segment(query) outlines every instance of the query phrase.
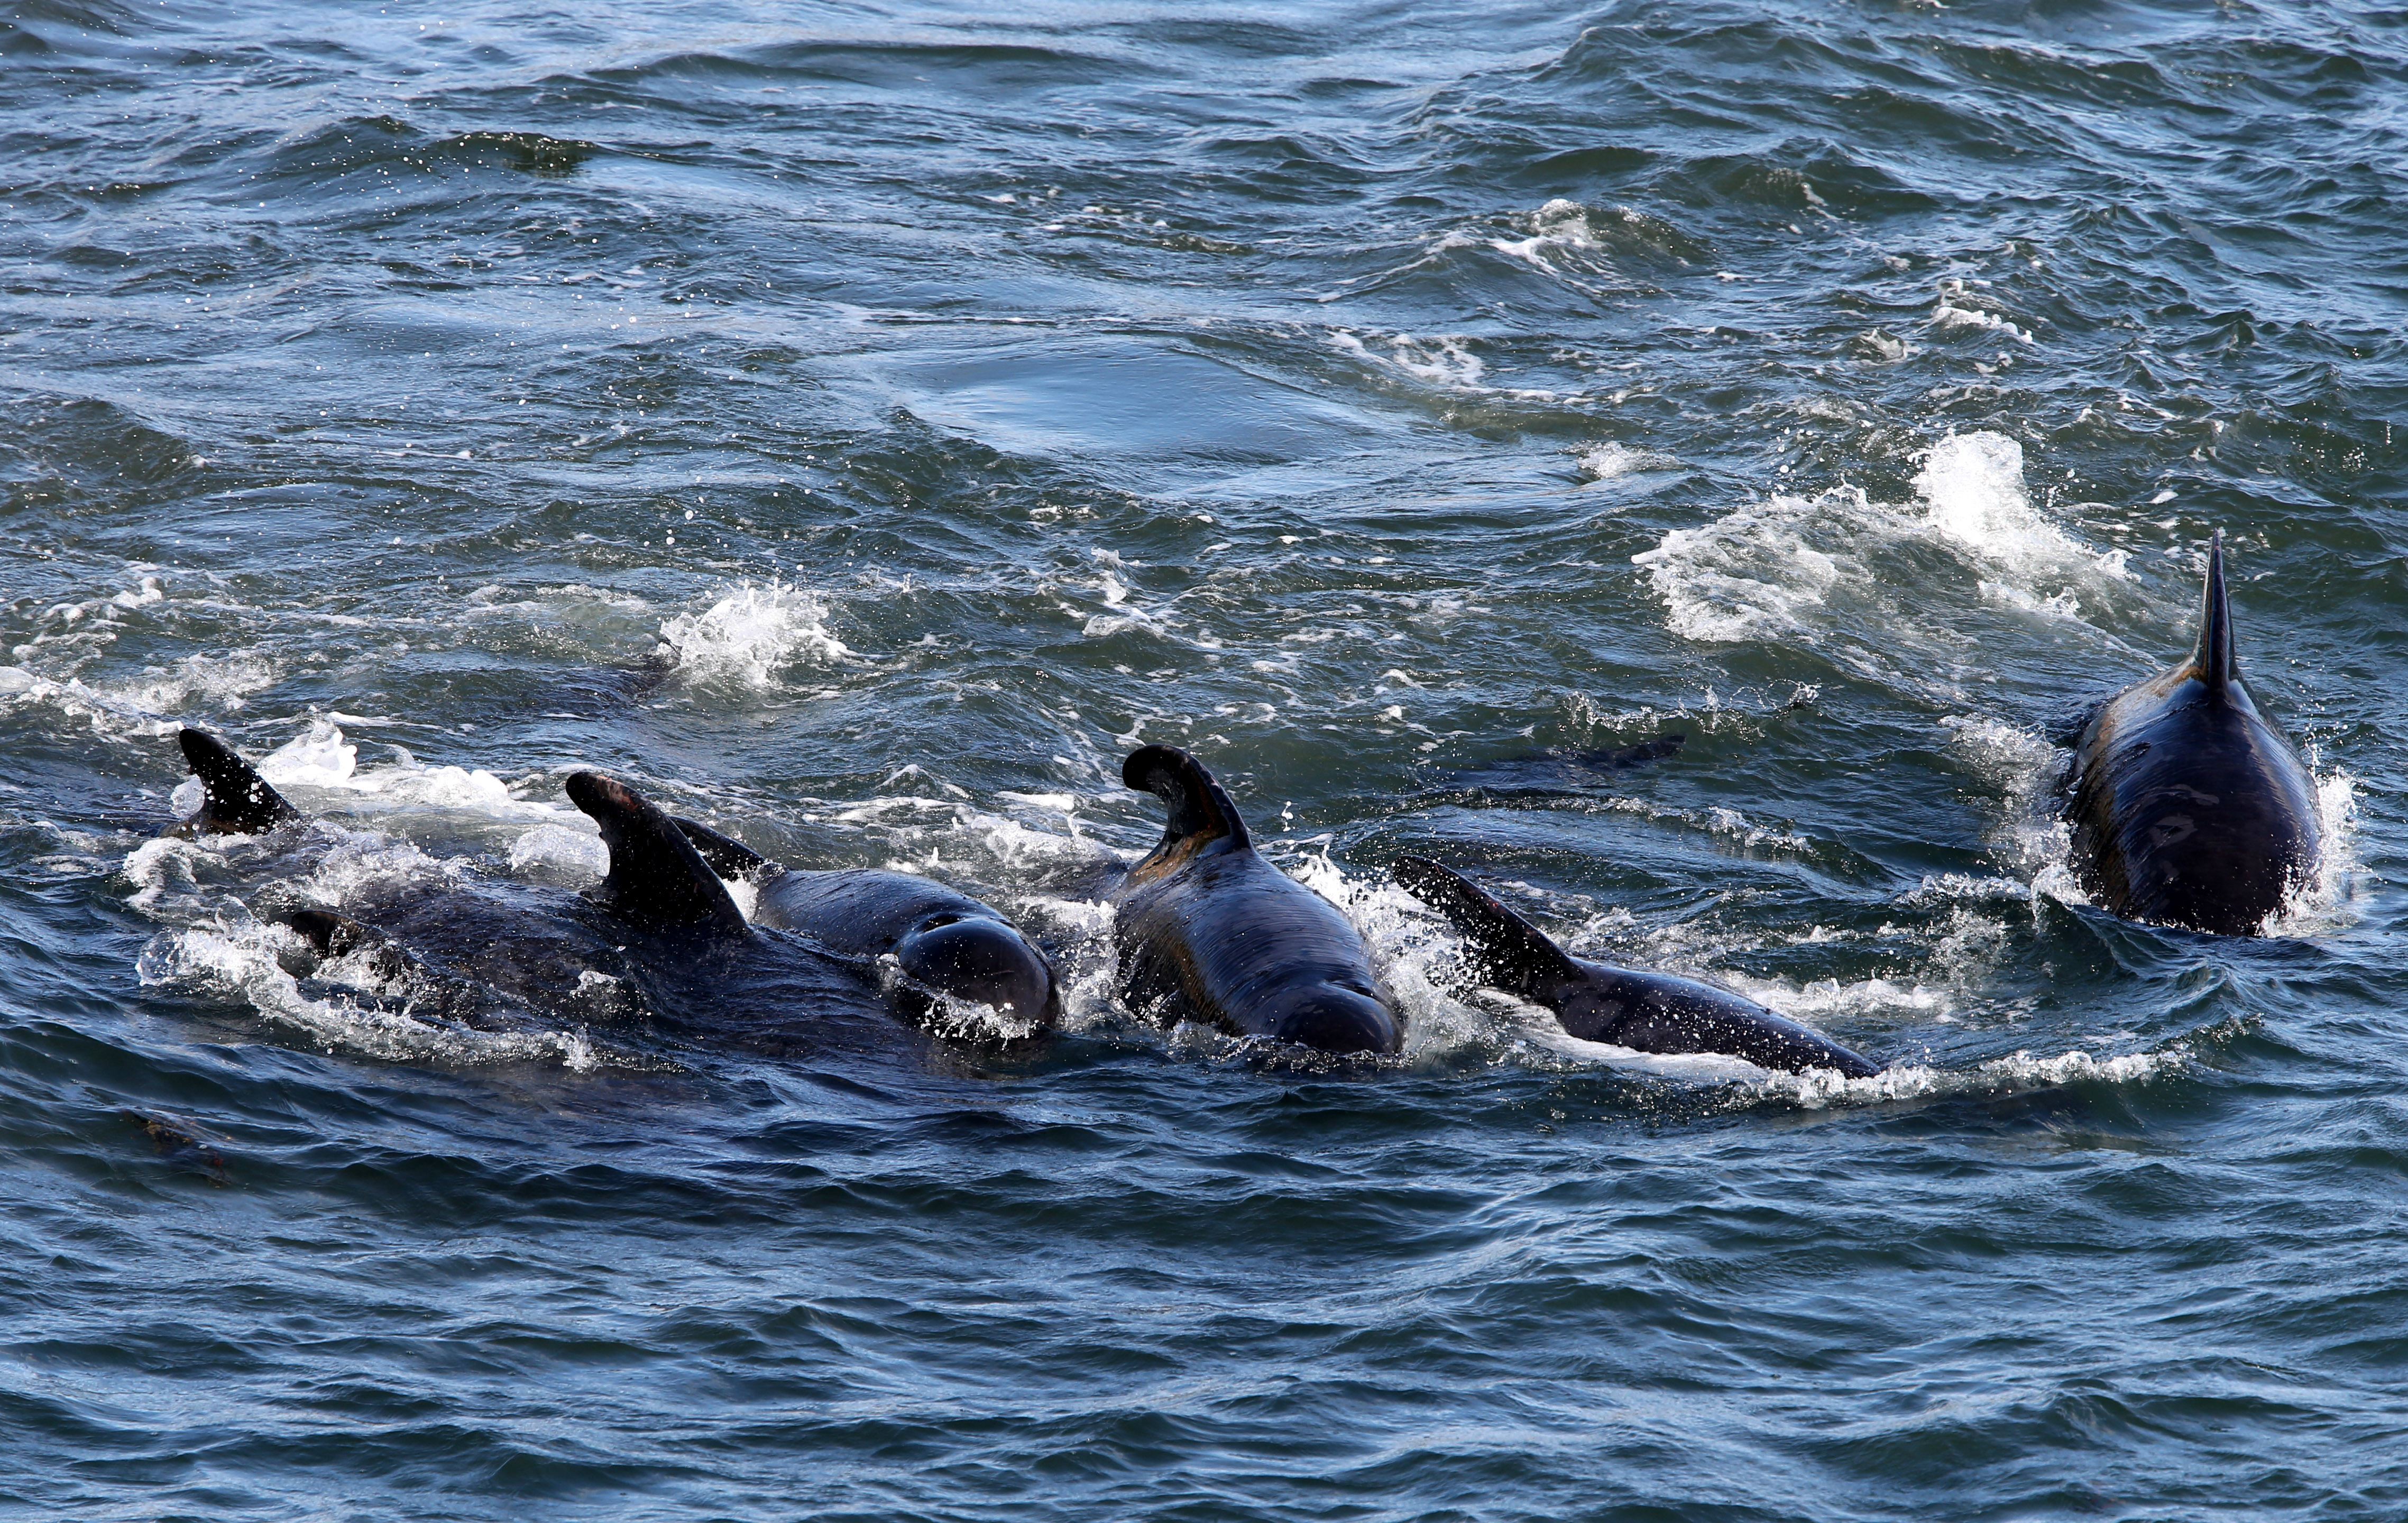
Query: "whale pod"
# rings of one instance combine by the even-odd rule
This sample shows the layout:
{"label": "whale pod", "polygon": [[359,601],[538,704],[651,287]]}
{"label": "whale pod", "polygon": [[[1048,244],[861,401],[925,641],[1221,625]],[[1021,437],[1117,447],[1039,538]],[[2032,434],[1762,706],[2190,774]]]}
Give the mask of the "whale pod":
{"label": "whale pod", "polygon": [[1405,856],[1394,863],[1392,873],[1410,892],[1443,913],[1468,943],[1472,971],[1482,982],[1552,1011],[1570,1036],[1655,1054],[1716,1053],[1741,1057],[1765,1068],[1791,1071],[1826,1068],[1854,1078],[1881,1072],[1880,1065],[1739,994],[1689,978],[1622,969],[1571,956],[1534,926],[1459,874],[1426,857]]}
{"label": "whale pod", "polygon": [[1154,851],[1132,869],[1116,894],[1123,994],[1133,1008],[1169,1020],[1196,1018],[1240,1035],[1272,1038],[1330,1052],[1395,1052],[1400,1044],[1401,1024],[1380,999],[1368,950],[1355,927],[1329,902],[1260,856],[1228,793],[1195,757],[1178,748],[1151,744],[1130,754],[1123,769],[1125,785],[1158,796],[1168,809],[1165,834]]}
{"label": "whale pod", "polygon": [[2200,932],[2252,936],[2316,869],[2322,849],[2314,783],[2295,747],[2259,708],[2240,675],[2221,530],[2212,543],[2195,647],[2185,662],[2123,690],[2100,706],[2079,737],[2064,800],[2076,880],[2096,904],[2124,918]]}

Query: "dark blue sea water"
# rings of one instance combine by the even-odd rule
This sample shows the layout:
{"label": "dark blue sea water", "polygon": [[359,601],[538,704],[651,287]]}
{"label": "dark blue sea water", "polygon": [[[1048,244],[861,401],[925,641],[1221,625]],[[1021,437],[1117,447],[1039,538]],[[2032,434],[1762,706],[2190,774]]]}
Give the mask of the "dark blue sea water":
{"label": "dark blue sea water", "polygon": [[[2401,943],[2408,653],[2408,11],[2378,5],[2055,3],[1680,5],[447,6],[12,0],[0,42],[0,1513],[75,1518],[1755,1519],[2408,1517],[2408,952]],[[796,864],[910,865],[986,896],[1057,943],[1076,984],[1068,1033],[1033,1055],[777,1051],[659,1032],[626,986],[554,969],[572,1007],[489,1030],[299,969],[276,912],[414,900],[507,914],[591,884],[602,852],[561,780],[597,765]],[[2263,940],[2209,940],[2114,922],[2073,889],[2049,800],[2066,716],[2186,649],[2207,535],[2229,532],[2245,670],[2313,759],[2336,851]],[[1363,926],[1411,1025],[1399,1061],[1315,1064],[1138,1023],[1117,1005],[1096,874],[1160,831],[1118,759],[1154,740],[1190,746],[1226,779],[1269,852]],[[1463,864],[1584,952],[1722,979],[1895,1066],[1856,1084],[1573,1043],[1532,1010],[1448,993],[1453,939],[1383,873],[1407,850]],[[181,723],[224,733],[319,820],[299,845],[172,842]],[[1606,772],[1562,756],[1686,733],[1677,757]]]}

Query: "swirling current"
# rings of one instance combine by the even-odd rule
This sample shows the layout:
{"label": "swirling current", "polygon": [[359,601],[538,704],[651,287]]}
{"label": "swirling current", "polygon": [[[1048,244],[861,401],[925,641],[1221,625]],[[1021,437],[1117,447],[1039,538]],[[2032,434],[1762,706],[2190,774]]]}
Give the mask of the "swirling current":
{"label": "swirling current", "polygon": [[[13,0],[0,23],[0,1142],[10,1197],[0,1281],[0,1506],[69,1518],[2008,1519],[2408,1516],[2408,956],[2401,939],[2408,611],[2408,11],[2378,5],[2067,3],[1082,5],[395,5]],[[277,912],[435,895],[492,909],[592,884],[603,850],[562,781],[597,766],[793,863],[912,867],[992,899],[1055,947],[1073,987],[1067,1030],[1033,1054],[918,1061],[661,1039],[607,969],[559,967],[581,1007],[487,1030],[295,967]],[[2123,924],[2083,901],[2051,806],[2069,714],[2187,649],[2208,536],[2225,529],[2248,679],[2312,758],[2332,845],[2322,879],[2255,940]],[[1360,925],[1410,1025],[1399,1059],[1317,1063],[1123,1011],[1097,877],[1161,830],[1118,762],[1150,740],[1188,746],[1227,782],[1267,851]],[[1384,873],[1407,851],[1457,863],[1586,954],[1721,979],[1893,1066],[1848,1082],[1571,1042],[1539,1013],[1459,990],[1454,938]],[[301,846],[158,839],[193,802],[171,737],[187,723],[222,733],[314,818]],[[1645,766],[1595,761],[1670,732],[1686,745]]]}

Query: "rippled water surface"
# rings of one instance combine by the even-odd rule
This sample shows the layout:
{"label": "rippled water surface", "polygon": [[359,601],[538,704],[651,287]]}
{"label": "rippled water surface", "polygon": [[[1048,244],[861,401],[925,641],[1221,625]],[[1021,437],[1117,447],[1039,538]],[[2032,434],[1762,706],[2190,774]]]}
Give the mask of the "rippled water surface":
{"label": "rippled water surface", "polygon": [[[2401,950],[2408,551],[2408,11],[2340,5],[1129,6],[449,7],[15,0],[0,20],[0,1142],[10,1197],[0,1280],[0,1506],[82,1518],[1929,1518],[2408,1516],[2408,958]],[[1054,944],[1076,984],[1067,1033],[1042,1049],[770,1050],[666,1027],[566,941],[533,958],[561,999],[482,1027],[300,970],[275,913],[410,901],[507,921],[592,884],[602,848],[561,781],[598,765],[793,863],[911,866],[988,897]],[[2315,763],[2335,860],[2263,940],[2217,941],[2118,924],[2081,901],[2048,809],[2067,717],[2186,648],[2207,534],[2229,531],[2245,668]],[[1270,854],[1355,917],[1411,1026],[1394,1063],[1317,1063],[1137,1023],[1114,1000],[1098,876],[1161,828],[1118,759],[1148,740],[1188,745],[1226,778]],[[1726,980],[1894,1067],[1851,1085],[1570,1042],[1540,1013],[1452,994],[1455,943],[1384,872],[1407,850],[1464,865],[1585,953]],[[316,818],[297,842],[172,842],[181,723],[224,733]],[[1573,760],[1671,732],[1677,755],[1619,770]]]}

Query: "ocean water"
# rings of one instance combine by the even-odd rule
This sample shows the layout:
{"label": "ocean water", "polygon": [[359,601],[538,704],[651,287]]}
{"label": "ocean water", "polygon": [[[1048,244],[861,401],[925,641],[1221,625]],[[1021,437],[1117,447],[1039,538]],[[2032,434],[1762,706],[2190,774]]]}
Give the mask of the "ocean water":
{"label": "ocean water", "polygon": [[[2373,4],[1242,5],[396,6],[13,0],[0,22],[0,1512],[65,1518],[2008,1519],[2408,1516],[2408,955],[2401,941],[2408,644],[2408,11]],[[594,882],[602,850],[561,781],[600,766],[793,863],[912,866],[990,898],[1056,945],[1074,984],[1068,1030],[1036,1053],[770,1050],[651,1026],[639,993],[557,948],[563,1000],[491,1030],[294,965],[275,912],[415,901],[509,920]],[[2245,670],[2314,761],[2335,851],[2262,940],[2211,940],[2117,923],[2082,901],[2049,803],[2067,716],[2186,649],[2207,536],[2229,534]],[[1226,780],[1269,853],[1362,926],[1411,1024],[1399,1060],[1319,1063],[1136,1023],[1114,1001],[1098,876],[1160,830],[1117,763],[1142,741],[1188,745]],[[1584,953],[1726,980],[1894,1067],[1845,1084],[1570,1042],[1539,1013],[1455,990],[1453,941],[1383,874],[1408,850],[1472,869]],[[180,724],[225,734],[316,818],[299,844],[175,843]],[[1678,755],[1623,770],[1570,759],[1671,732]]]}

